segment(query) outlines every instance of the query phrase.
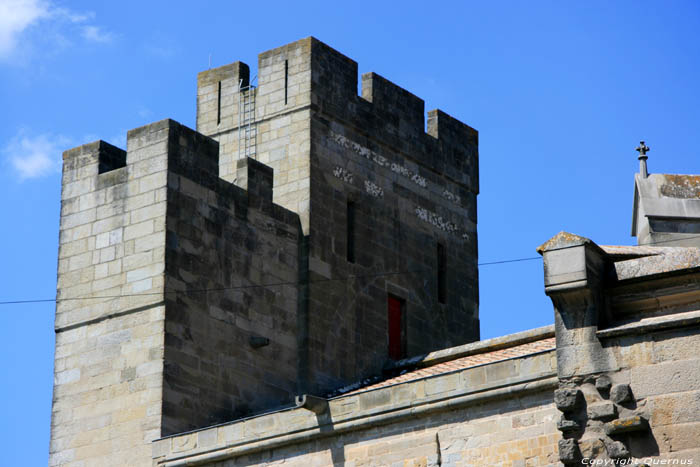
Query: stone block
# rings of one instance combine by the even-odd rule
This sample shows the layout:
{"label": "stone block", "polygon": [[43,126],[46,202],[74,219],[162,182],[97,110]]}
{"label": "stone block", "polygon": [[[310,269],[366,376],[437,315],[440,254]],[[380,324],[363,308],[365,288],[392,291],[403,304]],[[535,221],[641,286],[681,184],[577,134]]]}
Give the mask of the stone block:
{"label": "stone block", "polygon": [[610,377],[606,375],[602,375],[595,379],[595,385],[597,390],[602,394],[607,394],[608,391],[610,391],[612,384]]}
{"label": "stone block", "polygon": [[632,416],[610,421],[605,424],[604,427],[606,434],[611,435],[616,435],[622,433],[647,430],[648,426],[647,421],[639,416]]}
{"label": "stone block", "polygon": [[654,430],[661,452],[680,451],[677,455],[682,458],[685,450],[697,449],[699,447],[700,433],[700,423],[687,423],[683,424],[665,426]]}
{"label": "stone block", "polygon": [[574,420],[568,420],[563,417],[561,417],[557,424],[557,429],[563,433],[568,433],[582,429],[580,423]]}
{"label": "stone block", "polygon": [[583,393],[578,389],[564,388],[562,389],[558,389],[554,391],[554,402],[556,406],[561,412],[568,413],[574,412],[576,410],[582,405],[583,400]]}
{"label": "stone block", "polygon": [[[613,371],[619,368],[614,356],[608,350],[603,348],[599,342],[593,340],[593,342],[557,348],[557,370],[560,377],[570,377],[576,375],[582,375],[604,371]],[[586,339],[586,335],[592,328],[582,330],[574,330],[577,332],[571,332],[575,340],[582,341]]]}
{"label": "stone block", "polygon": [[194,433],[186,435],[177,437],[171,440],[172,452],[181,452],[191,450],[197,447],[197,433]]}
{"label": "stone block", "polygon": [[631,385],[634,389],[635,398],[644,398],[651,395],[666,394],[674,392],[681,392],[700,388],[700,373],[698,370],[698,359],[688,359],[661,363],[657,364],[631,368]]}
{"label": "stone block", "polygon": [[579,441],[579,446],[582,458],[587,459],[597,459],[606,453],[606,447],[604,443],[601,439],[595,438],[590,439],[584,439]]}
{"label": "stone block", "polygon": [[589,418],[596,420],[602,420],[609,419],[617,415],[617,408],[613,403],[608,401],[598,403],[589,405],[587,410]]}
{"label": "stone block", "polygon": [[613,459],[619,459],[628,458],[630,454],[628,448],[620,441],[614,441],[606,443],[606,449],[609,457]]}
{"label": "stone block", "polygon": [[575,439],[563,439],[558,441],[558,446],[559,458],[563,463],[568,464],[578,462],[581,458],[581,453],[578,445]]}
{"label": "stone block", "polygon": [[625,384],[616,384],[610,391],[610,398],[614,403],[619,404],[632,400],[632,393],[629,385]]}
{"label": "stone block", "polygon": [[653,426],[677,424],[700,421],[700,391],[690,391],[682,393],[677,393],[661,396],[656,396],[651,399],[651,421]]}

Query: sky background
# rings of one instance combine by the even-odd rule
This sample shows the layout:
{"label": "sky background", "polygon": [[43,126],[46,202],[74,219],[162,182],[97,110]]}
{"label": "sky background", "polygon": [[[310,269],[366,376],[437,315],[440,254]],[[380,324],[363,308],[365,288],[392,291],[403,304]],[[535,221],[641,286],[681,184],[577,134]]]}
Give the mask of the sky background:
{"label": "sky background", "polygon": [[[440,108],[480,131],[479,262],[535,257],[535,248],[561,230],[589,237],[600,244],[634,244],[630,234],[634,173],[639,168],[634,149],[643,138],[650,147],[649,172],[700,174],[698,130],[700,119],[700,1],[479,2],[265,2],[233,2],[0,0],[0,260],[0,301],[55,298],[62,151],[100,138],[124,148],[127,130],[168,117],[194,128],[197,72],[214,67],[241,60],[256,68],[258,53],[312,35],[357,61],[360,73],[375,71],[426,100],[426,110]],[[47,461],[53,376],[54,303],[0,305],[0,434],[5,443],[3,465],[45,465]],[[544,294],[541,260],[480,266],[480,310],[482,339],[553,323],[552,304]]]}

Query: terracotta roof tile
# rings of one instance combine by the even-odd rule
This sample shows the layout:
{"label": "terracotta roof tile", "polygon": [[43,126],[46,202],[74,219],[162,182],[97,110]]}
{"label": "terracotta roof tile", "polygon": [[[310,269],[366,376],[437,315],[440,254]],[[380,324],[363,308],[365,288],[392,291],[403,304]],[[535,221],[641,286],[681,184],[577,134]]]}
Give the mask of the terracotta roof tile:
{"label": "terracotta roof tile", "polygon": [[372,383],[345,393],[342,395],[347,395],[416,380],[428,377],[465,369],[481,365],[524,356],[536,353],[555,349],[555,338],[551,337],[528,343],[507,348],[463,357],[436,364],[428,367],[411,370],[397,376],[391,377],[381,381]]}

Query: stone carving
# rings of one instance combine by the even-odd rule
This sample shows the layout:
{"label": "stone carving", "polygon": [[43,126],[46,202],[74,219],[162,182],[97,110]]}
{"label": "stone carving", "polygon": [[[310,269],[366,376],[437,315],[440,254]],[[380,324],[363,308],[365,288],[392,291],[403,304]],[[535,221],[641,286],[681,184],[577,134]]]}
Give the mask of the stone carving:
{"label": "stone carving", "polygon": [[[559,443],[560,460],[566,465],[578,465],[582,458],[591,459],[629,459],[630,451],[626,444],[628,435],[642,434],[648,431],[649,425],[643,414],[628,405],[619,405],[635,400],[628,384],[613,384],[609,375],[600,375],[594,378],[578,379],[564,382],[567,386],[554,391],[554,403],[563,414],[557,425],[564,437]],[[641,407],[645,406],[643,401],[639,401]]]}

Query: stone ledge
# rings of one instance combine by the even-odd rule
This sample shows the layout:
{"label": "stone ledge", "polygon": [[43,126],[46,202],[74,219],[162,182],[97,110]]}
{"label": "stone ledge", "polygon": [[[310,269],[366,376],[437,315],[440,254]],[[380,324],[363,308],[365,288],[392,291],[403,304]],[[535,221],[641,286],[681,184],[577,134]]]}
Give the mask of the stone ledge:
{"label": "stone ledge", "polygon": [[[154,441],[153,456],[156,464],[169,467],[207,464],[289,444],[302,443],[351,431],[362,430],[397,422],[406,418],[425,416],[431,413],[455,409],[497,399],[501,400],[538,392],[550,391],[557,387],[556,368],[544,373],[519,375],[475,386],[466,383],[471,381],[467,374],[475,370],[469,369],[432,378],[432,390],[439,387],[440,391],[430,391],[425,379],[328,400],[328,410],[319,416],[304,408],[284,409],[266,414],[183,434],[175,435]],[[204,440],[217,439],[217,444],[205,443]],[[534,358],[551,358],[547,353]],[[500,362],[480,367],[497,366]]]}
{"label": "stone ledge", "polygon": [[484,340],[440,350],[427,354],[409,358],[394,362],[389,362],[384,368],[388,370],[400,369],[406,367],[425,367],[467,356],[484,353],[533,342],[544,339],[554,337],[554,324],[542,327],[516,333]]}
{"label": "stone ledge", "polygon": [[650,332],[674,328],[694,326],[700,323],[700,310],[697,311],[687,312],[657,317],[645,318],[639,321],[621,325],[614,327],[597,331],[596,336],[602,339],[628,335],[645,334]]}
{"label": "stone ledge", "polygon": [[[98,323],[106,320],[120,317],[139,312],[144,311],[161,306],[165,306],[165,302],[159,295],[158,301],[140,306],[135,307],[120,311],[121,312],[113,312],[94,317],[94,318],[67,324],[61,326],[55,325],[55,333],[65,332],[73,329]],[[148,295],[154,295],[153,293]]]}

